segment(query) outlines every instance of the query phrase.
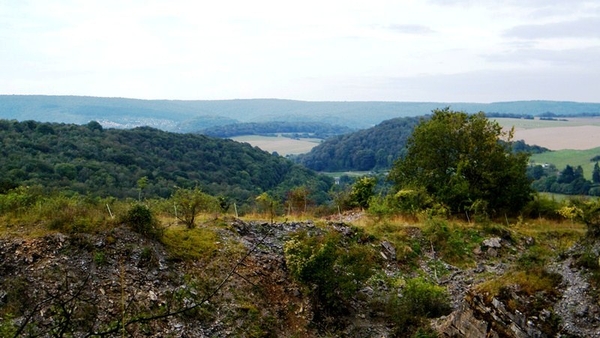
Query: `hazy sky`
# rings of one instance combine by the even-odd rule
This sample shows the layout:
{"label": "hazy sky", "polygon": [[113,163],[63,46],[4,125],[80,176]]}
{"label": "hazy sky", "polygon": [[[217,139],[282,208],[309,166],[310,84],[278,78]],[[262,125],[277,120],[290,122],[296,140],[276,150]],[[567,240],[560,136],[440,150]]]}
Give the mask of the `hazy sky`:
{"label": "hazy sky", "polygon": [[600,0],[431,0],[427,1],[337,0],[270,1],[266,0],[157,1],[95,0],[52,1],[0,0],[0,94],[47,94],[104,96],[152,99],[200,99],[281,98],[307,100],[362,101],[366,100],[409,101],[483,102],[540,99],[600,102]]}

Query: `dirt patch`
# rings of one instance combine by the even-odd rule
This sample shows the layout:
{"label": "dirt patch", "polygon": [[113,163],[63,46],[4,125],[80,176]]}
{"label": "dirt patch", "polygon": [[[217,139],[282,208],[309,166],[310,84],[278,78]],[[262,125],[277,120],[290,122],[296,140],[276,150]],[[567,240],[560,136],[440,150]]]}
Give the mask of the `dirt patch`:
{"label": "dirt patch", "polygon": [[560,127],[543,128],[529,129],[521,129],[515,131],[514,140],[524,140],[527,144],[534,145],[538,145],[553,150],[561,150],[565,149],[582,150],[600,147],[600,126],[588,126]]}

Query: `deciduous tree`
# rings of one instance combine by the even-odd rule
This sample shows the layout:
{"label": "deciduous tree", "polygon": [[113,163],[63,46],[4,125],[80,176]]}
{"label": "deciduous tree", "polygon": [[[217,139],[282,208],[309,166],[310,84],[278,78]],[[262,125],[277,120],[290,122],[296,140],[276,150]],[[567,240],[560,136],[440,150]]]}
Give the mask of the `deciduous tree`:
{"label": "deciduous tree", "polygon": [[483,112],[472,115],[462,112],[457,112],[447,108],[434,110],[431,119],[421,122],[415,129],[408,142],[407,155],[396,162],[389,176],[395,183],[398,190],[407,188],[422,187],[438,201],[449,207],[450,211],[455,213],[471,210],[473,205],[486,205],[486,212],[519,211],[530,198],[531,190],[526,171],[529,155],[524,153],[512,153],[510,146],[513,131],[506,131],[497,123],[488,120]]}

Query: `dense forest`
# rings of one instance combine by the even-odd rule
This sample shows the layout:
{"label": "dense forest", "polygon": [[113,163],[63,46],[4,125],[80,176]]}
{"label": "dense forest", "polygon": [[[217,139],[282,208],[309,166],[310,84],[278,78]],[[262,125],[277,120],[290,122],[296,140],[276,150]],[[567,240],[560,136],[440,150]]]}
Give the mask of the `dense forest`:
{"label": "dense forest", "polygon": [[395,160],[404,154],[407,139],[421,119],[416,117],[390,119],[374,127],[352,133],[339,136],[330,139],[313,148],[309,153],[298,156],[295,160],[311,169],[319,171],[343,171],[348,170],[365,171],[380,168],[390,168]]}
{"label": "dense forest", "polygon": [[0,167],[0,193],[17,186],[28,185],[39,185],[48,188],[100,196],[127,197],[137,197],[141,194],[150,197],[169,197],[176,187],[191,188],[196,186],[214,196],[221,195],[229,196],[241,202],[267,191],[282,196],[293,187],[302,185],[311,189],[315,201],[322,200],[332,183],[331,179],[321,176],[288,160],[242,143],[199,135],[170,133],[147,127],[141,127],[130,130],[106,129],[94,121],[82,126],[70,124],[42,123],[33,121],[23,122],[0,120],[0,135],[2,163]]}
{"label": "dense forest", "polygon": [[[395,161],[406,154],[406,143],[416,125],[428,117],[407,117],[405,118],[397,118],[385,121],[374,127],[335,137],[327,140],[314,148],[308,153],[292,158],[297,162],[302,164],[311,169],[318,171],[364,171],[386,169],[391,168]],[[540,153],[549,150],[539,146],[531,146],[522,141],[515,141],[512,146],[513,151],[518,152]]]}
{"label": "dense forest", "polygon": [[343,126],[314,122],[293,122],[277,121],[279,122],[244,123],[240,123],[216,126],[200,130],[199,133],[209,136],[225,138],[246,135],[265,135],[270,136],[282,133],[286,134],[290,134],[294,137],[308,137],[324,139],[333,136],[352,132],[352,129]]}

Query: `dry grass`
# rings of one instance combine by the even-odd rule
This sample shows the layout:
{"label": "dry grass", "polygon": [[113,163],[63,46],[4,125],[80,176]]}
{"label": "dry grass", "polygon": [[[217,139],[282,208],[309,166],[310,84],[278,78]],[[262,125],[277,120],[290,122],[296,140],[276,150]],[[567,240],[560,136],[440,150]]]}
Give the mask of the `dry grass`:
{"label": "dry grass", "polygon": [[523,140],[527,143],[542,146],[554,150],[570,149],[581,150],[590,149],[600,147],[600,118],[569,118],[564,121],[529,120],[519,119],[495,119],[499,124],[508,129],[514,126],[515,130],[514,140]]}
{"label": "dry grass", "polygon": [[250,136],[242,136],[231,138],[236,141],[248,143],[263,150],[270,152],[276,152],[281,155],[297,154],[306,153],[319,144],[320,139],[293,139],[281,136],[277,137],[261,136],[252,135]]}

